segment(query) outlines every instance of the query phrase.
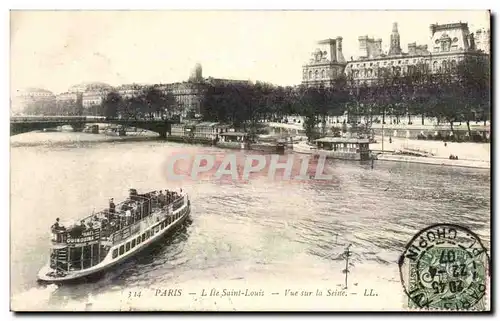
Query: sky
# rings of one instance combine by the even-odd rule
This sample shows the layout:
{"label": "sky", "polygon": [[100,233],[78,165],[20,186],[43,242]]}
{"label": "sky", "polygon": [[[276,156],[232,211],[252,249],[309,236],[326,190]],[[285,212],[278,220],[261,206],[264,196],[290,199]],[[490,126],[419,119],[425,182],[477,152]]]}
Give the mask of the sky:
{"label": "sky", "polygon": [[10,54],[11,94],[19,89],[30,87],[43,88],[56,93],[65,92],[70,86],[84,82],[103,82],[114,86],[130,83],[166,83],[187,80],[195,64],[200,63],[203,68],[203,76],[208,77],[264,81],[282,85],[295,85],[301,82],[303,64],[307,63],[316,47],[316,41],[328,38],[343,37],[343,52],[346,60],[358,56],[358,36],[365,35],[382,39],[383,49],[387,51],[393,22],[398,22],[402,50],[407,51],[407,43],[428,44],[430,37],[429,25],[435,23],[468,22],[471,33],[480,28],[489,28],[489,13],[485,11],[127,11],[11,11]]}

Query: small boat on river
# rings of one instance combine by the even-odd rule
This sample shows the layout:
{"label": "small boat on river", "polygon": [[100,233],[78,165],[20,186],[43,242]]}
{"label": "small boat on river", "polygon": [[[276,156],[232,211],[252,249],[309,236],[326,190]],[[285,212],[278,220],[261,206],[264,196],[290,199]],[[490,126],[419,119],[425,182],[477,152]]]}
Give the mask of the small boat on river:
{"label": "small boat on river", "polygon": [[316,156],[319,155],[324,155],[328,158],[347,160],[369,160],[373,157],[369,148],[370,140],[367,138],[355,138],[333,137],[329,137],[327,136],[314,141],[317,147],[313,154]]}
{"label": "small boat on river", "polygon": [[133,256],[170,232],[184,221],[190,212],[190,200],[187,194],[181,192],[165,191],[155,191],[139,195],[135,189],[131,189],[128,198],[122,203],[115,205],[111,199],[109,208],[81,219],[80,224],[67,227],[60,226],[58,218],[50,230],[52,235],[49,261],[38,273],[38,280],[54,283],[74,280],[103,271]]}
{"label": "small boat on river", "polygon": [[248,134],[243,132],[226,132],[218,134],[218,139],[215,145],[222,148],[237,149],[248,149],[250,144],[249,145],[249,141]]}

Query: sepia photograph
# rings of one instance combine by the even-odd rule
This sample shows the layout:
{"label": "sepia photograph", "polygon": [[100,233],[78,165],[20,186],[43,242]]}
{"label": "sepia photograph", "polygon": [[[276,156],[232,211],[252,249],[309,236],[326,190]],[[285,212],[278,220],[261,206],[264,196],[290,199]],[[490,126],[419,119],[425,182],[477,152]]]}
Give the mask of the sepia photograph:
{"label": "sepia photograph", "polygon": [[10,166],[10,207],[9,220],[10,310],[16,312],[186,311],[375,312],[491,312],[491,199],[491,11],[485,10],[355,10],[72,10],[10,10]]}

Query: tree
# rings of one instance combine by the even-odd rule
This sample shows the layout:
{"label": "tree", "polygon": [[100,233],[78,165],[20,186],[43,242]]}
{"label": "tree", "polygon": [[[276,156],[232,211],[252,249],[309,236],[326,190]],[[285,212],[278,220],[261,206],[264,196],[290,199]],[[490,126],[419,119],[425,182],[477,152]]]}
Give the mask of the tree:
{"label": "tree", "polygon": [[141,95],[143,100],[145,109],[144,110],[146,115],[148,115],[152,120],[154,117],[154,115],[162,115],[166,107],[166,96],[157,88],[153,86],[150,86],[145,88]]}
{"label": "tree", "polygon": [[466,56],[463,60],[459,62],[452,72],[452,74],[456,79],[456,103],[467,125],[469,137],[472,137],[470,126],[470,120],[484,119],[485,123],[489,114],[491,101],[490,100],[490,71],[491,67],[488,61],[483,56],[477,57]]}
{"label": "tree", "polygon": [[105,117],[115,118],[118,116],[118,112],[123,104],[123,100],[121,96],[118,92],[114,91],[110,91],[106,96],[102,102],[103,113]]}
{"label": "tree", "polygon": [[[164,96],[164,103],[165,111],[166,111],[169,118],[173,115],[179,113],[177,101],[175,97],[172,92],[167,92]],[[163,112],[162,114],[162,120],[163,118]]]}

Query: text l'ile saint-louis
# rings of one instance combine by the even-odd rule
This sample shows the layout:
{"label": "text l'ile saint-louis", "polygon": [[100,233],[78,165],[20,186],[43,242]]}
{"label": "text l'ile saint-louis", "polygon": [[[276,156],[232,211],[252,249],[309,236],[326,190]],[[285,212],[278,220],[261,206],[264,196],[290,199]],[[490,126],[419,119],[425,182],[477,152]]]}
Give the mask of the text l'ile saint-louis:
{"label": "text l'ile saint-louis", "polygon": [[260,289],[255,289],[245,288],[241,289],[217,288],[205,288],[198,291],[186,292],[185,290],[177,288],[154,288],[147,291],[148,294],[144,293],[145,291],[128,291],[127,296],[129,298],[140,298],[146,296],[152,295],[156,297],[179,297],[184,295],[206,297],[256,297],[273,296],[296,297],[312,297],[316,296],[335,297],[360,296],[367,297],[377,297],[378,293],[373,289],[365,289],[362,291],[349,291],[348,289],[338,288],[326,288],[322,289],[318,288],[313,290],[295,289],[285,289],[281,291],[277,291],[273,292]]}

